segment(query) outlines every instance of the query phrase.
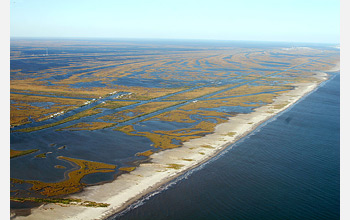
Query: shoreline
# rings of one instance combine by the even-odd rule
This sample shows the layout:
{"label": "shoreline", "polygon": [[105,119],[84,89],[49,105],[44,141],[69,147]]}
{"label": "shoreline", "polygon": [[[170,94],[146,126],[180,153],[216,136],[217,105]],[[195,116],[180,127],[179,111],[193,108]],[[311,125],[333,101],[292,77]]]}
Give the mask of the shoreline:
{"label": "shoreline", "polygon": [[[112,182],[93,186],[86,187],[82,192],[73,195],[70,197],[99,202],[109,203],[111,205],[106,208],[93,208],[69,205],[67,206],[55,204],[44,204],[37,208],[32,209],[31,214],[27,216],[16,216],[15,219],[46,219],[47,215],[54,219],[104,219],[114,216],[128,208],[131,205],[142,198],[153,193],[162,186],[191,170],[210,160],[225,150],[229,146],[235,143],[254,131],[261,125],[271,119],[277,116],[297,103],[309,94],[314,91],[324,82],[329,81],[329,75],[323,72],[318,72],[319,82],[294,84],[294,89],[278,96],[273,103],[259,107],[249,114],[239,114],[230,118],[227,122],[216,125],[214,133],[183,143],[183,147],[165,150],[150,156],[151,163],[140,164],[134,171],[122,175]],[[334,68],[328,72],[339,71],[339,68]],[[279,105],[284,105],[283,107],[275,108]],[[177,165],[174,169],[174,164]]]}

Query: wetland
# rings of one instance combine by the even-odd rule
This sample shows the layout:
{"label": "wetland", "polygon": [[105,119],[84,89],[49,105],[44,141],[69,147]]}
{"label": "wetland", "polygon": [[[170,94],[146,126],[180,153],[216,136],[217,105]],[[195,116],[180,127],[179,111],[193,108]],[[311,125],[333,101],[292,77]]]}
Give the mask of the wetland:
{"label": "wetland", "polygon": [[[155,41],[41,39],[17,39],[11,39],[10,132],[11,213],[18,218],[38,219],[54,209],[58,220],[61,209],[73,207],[72,216],[83,209],[82,220],[93,210],[103,210],[96,216],[105,218],[122,208],[111,197],[101,193],[100,197],[92,193],[92,189],[105,190],[111,184],[118,185],[111,194],[115,195],[133,190],[138,195],[149,191],[149,185],[140,186],[142,177],[151,177],[157,183],[194,166],[208,158],[228,143],[237,140],[266,118],[283,110],[331,76],[339,63],[339,50],[328,45],[275,43],[265,44],[230,42]],[[33,214],[21,217],[18,210],[31,209]],[[232,123],[217,136],[218,127]],[[37,208],[42,204],[53,209]],[[133,200],[125,197],[128,202]]]}

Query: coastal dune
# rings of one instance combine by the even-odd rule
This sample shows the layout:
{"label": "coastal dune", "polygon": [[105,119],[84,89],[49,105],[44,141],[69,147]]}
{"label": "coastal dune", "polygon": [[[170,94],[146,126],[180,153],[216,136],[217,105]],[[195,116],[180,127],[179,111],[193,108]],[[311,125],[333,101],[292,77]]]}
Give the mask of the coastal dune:
{"label": "coastal dune", "polygon": [[[317,76],[320,81],[312,83],[304,83],[294,84],[295,88],[278,96],[273,103],[257,108],[252,112],[248,114],[239,114],[231,118],[226,122],[216,126],[214,133],[195,139],[185,142],[182,147],[161,151],[150,156],[150,162],[142,164],[133,171],[122,175],[112,182],[100,185],[86,187],[83,192],[72,195],[73,198],[111,204],[107,207],[87,207],[71,205],[46,204],[32,210],[31,214],[27,216],[16,216],[15,219],[47,219],[48,215],[52,219],[104,219],[124,209],[131,204],[136,201],[189,170],[203,163],[219,153],[227,147],[251,132],[259,125],[295,104],[298,100],[312,91],[323,81],[327,79],[328,75],[320,71]],[[339,65],[338,68],[332,71],[339,71]]]}

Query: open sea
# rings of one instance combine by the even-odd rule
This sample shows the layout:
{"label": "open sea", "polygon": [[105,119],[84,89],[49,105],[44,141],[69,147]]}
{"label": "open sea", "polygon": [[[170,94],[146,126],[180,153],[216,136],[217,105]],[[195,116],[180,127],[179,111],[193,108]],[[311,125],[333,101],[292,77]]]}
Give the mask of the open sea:
{"label": "open sea", "polygon": [[226,150],[205,164],[191,171],[149,196],[130,207],[128,211],[112,217],[111,219],[125,220],[138,219],[165,219],[169,220],[202,219],[240,219],[257,220],[320,219],[331,220],[340,218],[340,74],[337,73],[315,91],[301,100],[291,108],[261,126],[248,136],[231,146]]}

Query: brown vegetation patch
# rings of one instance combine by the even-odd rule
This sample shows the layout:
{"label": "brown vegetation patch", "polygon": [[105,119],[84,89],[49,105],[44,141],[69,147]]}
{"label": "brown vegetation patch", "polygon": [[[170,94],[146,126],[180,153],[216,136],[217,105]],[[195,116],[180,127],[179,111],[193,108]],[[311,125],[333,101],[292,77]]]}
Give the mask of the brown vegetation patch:
{"label": "brown vegetation patch", "polygon": [[97,114],[101,112],[101,110],[95,109],[88,109],[68,117],[59,121],[49,124],[45,124],[40,126],[34,127],[25,128],[16,130],[13,132],[28,132],[35,131],[51,127],[55,126],[71,121],[79,119],[83,117],[85,117]]}
{"label": "brown vegetation patch", "polygon": [[47,152],[46,153],[42,153],[35,156],[37,158],[46,158]]}
{"label": "brown vegetation patch", "polygon": [[45,81],[37,81],[41,78],[35,79],[15,80],[11,80],[11,91],[16,92],[28,93],[37,94],[44,94],[61,96],[74,97],[81,97],[89,99],[101,97],[112,92],[116,91],[116,88],[110,87],[102,87],[80,88],[70,88],[70,84],[64,85],[57,85],[59,84],[57,81],[55,86],[48,86]]}
{"label": "brown vegetation patch", "polygon": [[218,120],[218,124],[223,118],[233,115],[225,113],[216,111],[206,110],[196,109],[198,110],[186,110],[176,109],[168,112],[165,112],[147,119],[144,121],[148,120],[157,119],[163,121],[177,122],[184,123],[193,123],[197,122],[194,120],[189,116],[194,115],[208,116],[208,118],[212,118]]}
{"label": "brown vegetation patch", "polygon": [[135,107],[132,109],[125,110],[108,115],[98,118],[106,121],[123,122],[124,122],[134,118],[143,116],[148,114],[165,108],[170,107],[174,105],[179,104],[179,102],[150,102]]}
{"label": "brown vegetation patch", "polygon": [[136,153],[136,156],[144,156],[148,157],[153,154],[155,153],[151,150],[147,150],[149,151],[139,152],[141,153]]}
{"label": "brown vegetation patch", "polygon": [[117,123],[99,122],[81,122],[58,130],[68,130],[72,131],[85,130],[95,130],[102,129],[114,126]]}
{"label": "brown vegetation patch", "polygon": [[176,169],[176,170],[180,169],[185,165],[179,164],[166,164],[169,166],[166,168]]}
{"label": "brown vegetation patch", "polygon": [[182,160],[186,161],[190,161],[188,162],[193,161],[193,159],[183,158]]}
{"label": "brown vegetation patch", "polygon": [[128,92],[132,94],[122,96],[118,99],[133,100],[148,100],[160,97],[174,93],[184,90],[184,88],[156,88],[138,87],[137,87],[117,86],[118,90],[119,91]]}
{"label": "brown vegetation patch", "polygon": [[126,134],[131,135],[137,135],[135,134],[131,133],[136,131],[135,130],[132,125],[124,125],[126,126],[121,126],[114,129],[115,130],[120,131]]}
{"label": "brown vegetation patch", "polygon": [[232,106],[253,107],[258,107],[265,103],[265,104],[272,103],[275,97],[276,99],[277,95],[277,94],[272,93],[269,93],[265,94],[260,94],[248,96],[222,99],[210,100],[205,100],[199,101],[195,103],[191,103],[187,105],[180,107],[180,109],[185,110],[191,110],[203,108],[205,109],[208,108],[218,108],[224,106]]}
{"label": "brown vegetation patch", "polygon": [[40,149],[36,149],[22,150],[14,150],[10,149],[10,157],[11,159],[17,157],[25,155],[32,153],[33,153],[39,150]]}
{"label": "brown vegetation patch", "polygon": [[84,201],[80,199],[68,198],[40,198],[30,197],[24,198],[14,197],[10,197],[10,199],[11,201],[22,202],[28,201],[42,203],[50,203],[68,205],[77,205],[91,207],[108,207],[109,205],[110,204],[104,203],[99,203],[92,201]]}
{"label": "brown vegetation patch", "polygon": [[271,91],[278,90],[292,89],[292,87],[288,86],[268,86],[264,85],[260,86],[244,85],[237,87],[227,91],[212,96],[213,98],[218,97],[236,96],[243,95],[258,93]]}
{"label": "brown vegetation patch", "polygon": [[234,137],[236,134],[236,132],[229,132],[224,135],[227,136]]}
{"label": "brown vegetation patch", "polygon": [[208,87],[204,87],[196,89],[186,92],[177,94],[173,96],[168,97],[167,100],[187,100],[196,98],[219,91],[226,88],[230,87],[232,85],[226,85],[226,86]]}
{"label": "brown vegetation patch", "polygon": [[213,149],[215,148],[210,145],[201,145],[202,148]]}
{"label": "brown vegetation patch", "polygon": [[24,181],[33,185],[31,189],[40,192],[40,194],[47,196],[52,196],[65,195],[80,191],[85,184],[80,182],[82,178],[86,175],[94,173],[103,172],[114,172],[116,167],[115,165],[98,162],[84,160],[66,157],[60,156],[57,158],[73,163],[78,166],[78,169],[71,171],[67,174],[68,178],[60,182],[48,183],[36,180],[26,180]]}
{"label": "brown vegetation patch", "polygon": [[102,103],[96,106],[95,108],[103,108],[114,109],[127,106],[130,105],[138,103],[139,102],[123,101],[107,101],[104,103]]}
{"label": "brown vegetation patch", "polygon": [[[24,124],[29,123],[28,116],[35,121],[42,121],[48,119],[52,114],[60,112],[66,112],[76,108],[84,104],[87,100],[78,99],[58,98],[38,96],[24,95],[14,94],[10,94],[10,98],[12,102],[10,106],[10,122],[12,126],[16,126]],[[30,103],[40,103],[45,107],[36,106]],[[50,105],[45,105],[45,103],[50,103]]]}

